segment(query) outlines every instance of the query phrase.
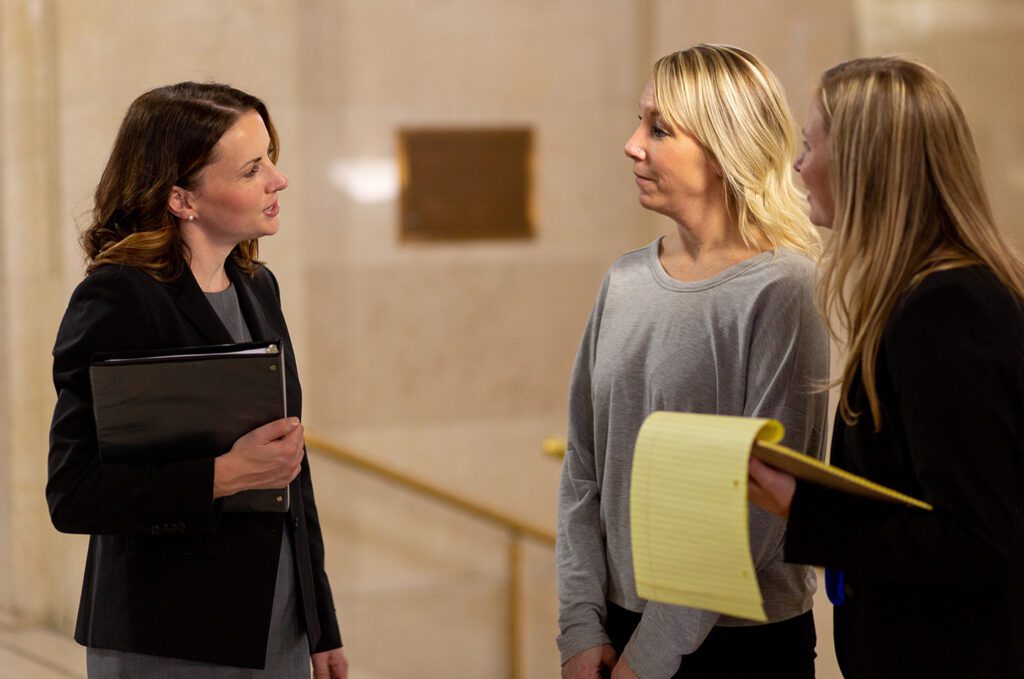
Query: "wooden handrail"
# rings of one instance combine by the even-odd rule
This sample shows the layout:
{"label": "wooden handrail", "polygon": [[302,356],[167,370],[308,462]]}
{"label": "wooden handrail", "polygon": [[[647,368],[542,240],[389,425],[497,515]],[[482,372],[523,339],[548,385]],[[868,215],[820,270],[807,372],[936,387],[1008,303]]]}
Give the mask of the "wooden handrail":
{"label": "wooden handrail", "polygon": [[560,459],[565,457],[567,446],[567,441],[562,437],[549,436],[544,439],[542,443],[542,450],[546,455]]}
{"label": "wooden handrail", "polygon": [[549,546],[555,545],[555,537],[552,533],[523,522],[515,518],[439,487],[426,482],[402,471],[370,459],[307,431],[305,438],[307,447],[323,452],[329,457],[383,479],[397,486],[430,498],[507,531],[510,539],[509,548],[508,632],[509,648],[509,668],[511,679],[521,679],[523,670],[522,657],[523,625],[522,621],[523,567],[522,539],[526,536]]}
{"label": "wooden handrail", "polygon": [[443,488],[436,486],[390,466],[378,462],[307,431],[304,436],[307,446],[323,452],[332,458],[370,473],[405,488],[426,496],[511,532],[530,537],[544,544],[555,545],[555,537],[553,533],[521,521],[504,513],[455,494]]}

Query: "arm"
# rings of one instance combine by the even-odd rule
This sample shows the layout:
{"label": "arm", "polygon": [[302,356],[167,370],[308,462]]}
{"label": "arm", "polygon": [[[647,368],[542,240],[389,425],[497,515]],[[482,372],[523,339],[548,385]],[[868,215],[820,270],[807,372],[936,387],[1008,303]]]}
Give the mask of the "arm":
{"label": "arm", "polygon": [[[930,276],[897,307],[886,330],[877,370],[891,379],[893,392],[883,404],[882,433],[869,439],[873,443],[894,437],[908,456],[908,475],[935,509],[931,512],[876,503],[798,483],[792,506],[786,559],[846,568],[859,573],[890,578],[943,583],[961,582],[994,583],[1004,578],[1011,565],[1009,551],[1015,540],[1020,502],[1020,461],[1024,443],[1024,420],[1020,406],[1024,401],[1024,324],[1020,309],[1001,286],[979,284],[980,273],[956,272],[957,284],[929,285]],[[881,449],[864,451],[865,460],[886,453]]]}
{"label": "arm", "polygon": [[591,315],[578,351],[570,383],[570,400],[568,441],[559,490],[556,554],[560,633],[557,640],[563,664],[584,650],[609,644],[603,623],[606,613],[606,548],[600,514],[601,493],[594,448],[594,423],[591,390],[591,377],[602,310],[608,282],[606,277]]}
{"label": "arm", "polygon": [[318,619],[321,627],[320,637],[313,651],[315,653],[329,652],[342,647],[342,641],[332,592],[325,568],[325,548],[313,491],[308,455],[303,458],[303,471],[300,475],[301,492],[302,492],[312,565]]}
{"label": "arm", "polygon": [[50,433],[49,474],[46,493],[53,524],[61,532],[105,534],[143,534],[165,524],[184,534],[213,532],[220,513],[211,496],[214,483],[214,451],[206,457],[159,465],[134,466],[101,462],[98,453],[88,370],[91,357],[98,352],[141,349],[152,346],[152,331],[144,302],[125,275],[101,271],[85,280],[74,292],[60,327],[54,349],[54,382],[58,396]]}
{"label": "arm", "polygon": [[[313,650],[314,673],[317,678],[326,668],[344,667],[347,673],[347,661],[341,649],[342,640],[331,588],[325,567],[325,547],[314,493],[309,456],[304,453],[301,458],[301,470],[298,481],[304,508],[306,536],[308,540],[317,616],[320,626],[320,636]],[[266,275],[273,297],[274,313],[277,317],[274,322],[278,327],[282,339],[292,356],[291,370],[295,370],[297,385],[297,371],[295,367],[293,347],[281,307],[280,287],[271,269],[263,267],[261,272]],[[336,676],[343,678],[347,675],[343,673]],[[335,675],[323,674],[333,679]],[[301,408],[301,403],[294,407]]]}
{"label": "arm", "polygon": [[[828,396],[820,387],[828,378],[829,345],[827,332],[813,302],[813,275],[790,277],[763,291],[758,303],[761,309],[752,337],[748,370],[745,416],[778,419],[785,427],[784,443],[791,448],[819,459],[824,459]],[[771,563],[779,563],[786,525],[760,506],[750,506],[751,546],[756,568],[760,571]]]}

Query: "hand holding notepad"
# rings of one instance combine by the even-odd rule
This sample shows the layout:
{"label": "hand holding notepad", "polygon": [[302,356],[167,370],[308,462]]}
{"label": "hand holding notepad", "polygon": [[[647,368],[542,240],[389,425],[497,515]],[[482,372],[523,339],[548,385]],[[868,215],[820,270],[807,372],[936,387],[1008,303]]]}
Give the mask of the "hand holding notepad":
{"label": "hand holding notepad", "polygon": [[785,430],[777,420],[664,412],[654,412],[646,419],[639,433],[634,454],[630,501],[633,560],[638,596],[647,599],[711,610],[752,620],[767,621],[750,551],[747,492],[748,462],[751,455],[798,478],[846,492],[930,510],[930,505],[786,448],[779,444]]}

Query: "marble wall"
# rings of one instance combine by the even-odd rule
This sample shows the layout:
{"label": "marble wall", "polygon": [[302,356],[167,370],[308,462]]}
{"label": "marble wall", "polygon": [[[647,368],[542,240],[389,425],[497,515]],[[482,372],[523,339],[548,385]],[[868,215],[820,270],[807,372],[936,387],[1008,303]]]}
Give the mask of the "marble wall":
{"label": "marble wall", "polygon": [[[278,125],[290,187],[282,196],[282,231],[260,247],[281,282],[305,390],[307,428],[319,435],[544,530],[553,531],[559,464],[538,452],[543,437],[563,432],[567,378],[579,336],[603,272],[619,253],[646,243],[670,225],[638,208],[623,145],[636,123],[636,102],[655,58],[698,41],[732,42],[758,53],[780,76],[799,120],[818,73],[837,60],[878,51],[915,51],[950,77],[973,121],[998,212],[1023,243],[1020,215],[1024,199],[1020,105],[1017,43],[1024,28],[1020,7],[1010,1],[860,0],[820,3],[809,0],[592,0],[490,0],[245,0],[1,0],[0,16],[0,327],[8,349],[0,362],[0,607],[20,618],[70,629],[77,606],[85,538],[55,535],[43,501],[48,422],[53,403],[48,353],[66,298],[83,273],[75,238],[124,109],[145,88],[186,79],[226,81],[265,98]],[[352,663],[371,677],[507,676],[508,537],[502,530],[410,495],[314,452],[313,459],[332,580]],[[398,128],[432,126],[516,125],[533,127],[536,233],[531,240],[448,244],[400,242],[393,183]],[[524,677],[556,675],[553,558],[550,547],[524,543]],[[833,659],[823,649],[819,677],[836,676]],[[353,177],[376,181],[369,194],[353,185]],[[821,638],[827,650],[827,609],[820,609]]]}

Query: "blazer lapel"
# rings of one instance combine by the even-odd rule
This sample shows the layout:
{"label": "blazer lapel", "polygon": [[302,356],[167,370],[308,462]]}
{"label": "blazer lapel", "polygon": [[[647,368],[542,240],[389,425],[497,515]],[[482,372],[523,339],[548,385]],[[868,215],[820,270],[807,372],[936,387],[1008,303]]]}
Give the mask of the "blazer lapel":
{"label": "blazer lapel", "polygon": [[241,311],[254,341],[281,340],[280,332],[276,332],[269,322],[252,288],[251,279],[237,268],[230,259],[226,264],[226,270],[229,278],[235,288]]}
{"label": "blazer lapel", "polygon": [[169,284],[177,290],[175,301],[177,307],[181,313],[210,344],[229,344],[234,342],[232,337],[206,298],[190,270],[186,270],[181,276]]}

